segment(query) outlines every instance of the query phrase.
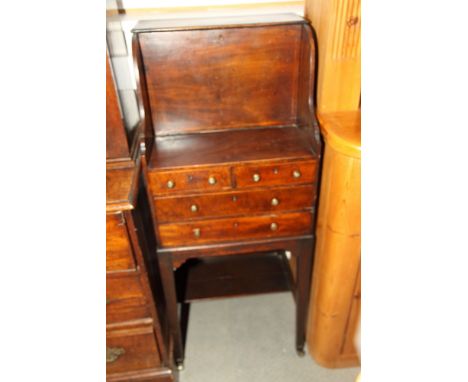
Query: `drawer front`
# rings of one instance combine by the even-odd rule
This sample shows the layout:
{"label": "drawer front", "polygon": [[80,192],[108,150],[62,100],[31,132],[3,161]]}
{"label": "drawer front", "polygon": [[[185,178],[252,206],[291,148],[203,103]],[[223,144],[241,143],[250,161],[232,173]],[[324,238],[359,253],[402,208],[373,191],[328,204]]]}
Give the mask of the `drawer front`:
{"label": "drawer front", "polygon": [[172,197],[155,198],[154,202],[156,217],[159,223],[171,222],[209,217],[241,215],[248,213],[274,213],[280,211],[290,211],[311,208],[315,199],[315,191],[313,186],[298,186],[291,188],[279,188],[264,190],[240,191],[234,191],[221,193]]}
{"label": "drawer front", "polygon": [[220,242],[237,241],[243,239],[254,239],[259,238],[282,237],[296,235],[311,234],[312,215],[311,212],[297,212],[295,213],[286,213],[274,215],[270,215],[217,219],[197,221],[187,223],[165,224],[160,224],[159,229],[160,239],[162,247],[168,247],[184,245],[195,245]]}
{"label": "drawer front", "polygon": [[106,307],[106,325],[111,326],[114,324],[120,324],[127,321],[146,320],[151,320],[151,314],[150,307],[141,303],[141,301],[133,301],[130,299],[126,300],[119,300],[108,303]]}
{"label": "drawer front", "polygon": [[135,262],[131,245],[128,235],[126,226],[123,214],[115,214],[111,215],[106,215],[106,269],[108,272],[135,269]]}
{"label": "drawer front", "polygon": [[315,182],[316,178],[317,161],[301,161],[297,162],[288,162],[268,164],[253,164],[236,166],[234,169],[234,174],[237,186],[238,188],[249,187],[282,186],[301,184],[309,184]]}
{"label": "drawer front", "polygon": [[106,301],[108,306],[113,306],[121,304],[127,304],[129,299],[134,303],[146,304],[146,300],[144,292],[138,275],[107,275],[106,280]]}
{"label": "drawer front", "polygon": [[231,181],[230,172],[228,167],[206,167],[201,169],[200,168],[169,171],[148,171],[148,178],[151,192],[155,196],[163,194],[173,194],[200,191],[206,192],[213,191],[218,191],[231,188]]}
{"label": "drawer front", "polygon": [[158,367],[161,362],[152,327],[151,324],[139,327],[135,327],[130,329],[114,330],[107,331],[106,346],[106,358],[107,374],[112,373],[127,372],[153,368]]}

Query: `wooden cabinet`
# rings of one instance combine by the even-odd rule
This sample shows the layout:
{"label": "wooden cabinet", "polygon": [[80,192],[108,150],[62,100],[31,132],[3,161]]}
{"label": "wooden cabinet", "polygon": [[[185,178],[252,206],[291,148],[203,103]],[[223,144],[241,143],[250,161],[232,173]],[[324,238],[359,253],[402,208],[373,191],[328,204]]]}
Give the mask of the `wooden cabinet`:
{"label": "wooden cabinet", "polygon": [[174,381],[174,375],[171,369],[172,360],[168,352],[169,343],[163,334],[164,316],[158,312],[154,304],[154,291],[148,277],[147,267],[154,269],[148,258],[150,238],[145,235],[154,233],[146,228],[139,207],[142,194],[138,180],[140,163],[137,157],[130,152],[124,127],[120,116],[108,58],[106,62],[107,68],[107,151],[106,184],[106,313],[107,338],[106,357],[108,381]]}
{"label": "wooden cabinet", "polygon": [[361,138],[360,134],[361,62],[361,45],[360,41],[361,23],[360,0],[305,0],[305,14],[315,29],[319,47],[319,69],[317,81],[317,109],[321,128],[325,141],[317,229],[317,241],[307,339],[309,351],[317,362],[327,367],[345,367],[359,364],[359,360],[354,344],[360,309],[360,263],[361,241],[360,212],[360,190]]}
{"label": "wooden cabinet", "polygon": [[[296,282],[293,287],[297,304],[296,350],[303,354],[310,274],[313,248],[316,193],[320,163],[321,141],[313,107],[314,70],[316,49],[310,25],[302,18],[292,15],[277,15],[203,20],[171,20],[139,23],[134,30],[133,50],[138,70],[140,103],[144,106],[144,133],[141,137],[142,163],[158,244],[158,259],[161,270],[177,364],[182,365],[183,354],[173,269],[195,257],[213,270],[221,267],[203,258],[243,256],[246,260],[254,253],[265,253],[253,259],[277,262],[278,256],[271,253],[291,252],[296,261]],[[187,284],[185,295],[201,295]],[[219,289],[212,288],[211,294],[219,297]],[[254,281],[244,289],[253,290]],[[197,275],[210,276],[200,270]]]}
{"label": "wooden cabinet", "polygon": [[309,351],[317,362],[328,367],[343,367],[357,365],[359,360],[354,344],[360,309],[360,271],[361,243],[360,184],[361,180],[360,137],[360,111],[324,114],[319,118],[326,143],[325,150],[317,227],[317,239],[308,330],[308,343]]}

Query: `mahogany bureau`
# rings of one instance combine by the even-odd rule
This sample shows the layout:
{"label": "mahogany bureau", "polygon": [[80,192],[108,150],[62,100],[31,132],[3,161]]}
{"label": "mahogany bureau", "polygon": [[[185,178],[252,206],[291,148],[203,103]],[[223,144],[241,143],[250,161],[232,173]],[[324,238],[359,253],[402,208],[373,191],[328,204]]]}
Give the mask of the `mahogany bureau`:
{"label": "mahogany bureau", "polygon": [[181,368],[184,356],[178,312],[174,271],[189,259],[198,258],[260,254],[274,251],[291,252],[295,266],[294,295],[296,299],[296,348],[299,354],[303,354],[314,237],[314,216],[321,147],[320,135],[313,108],[313,97],[316,49],[311,28],[307,21],[295,15],[277,15],[207,19],[148,21],[140,22],[133,31],[133,52],[137,70],[143,129],[140,146],[143,172],[158,242],[157,253],[166,300],[176,363]]}
{"label": "mahogany bureau", "polygon": [[[125,131],[119,112],[116,94],[108,60],[106,61],[107,77],[106,91],[107,103],[106,195],[106,360],[108,381],[144,381],[165,382],[174,381],[173,361],[168,351],[168,342],[165,327],[164,315],[157,310],[153,302],[153,291],[158,292],[157,279],[154,267],[145,259],[151,245],[150,236],[144,236],[144,214],[139,213],[144,209],[144,193],[138,192],[139,184],[140,162],[134,154],[137,150],[130,150]],[[158,306],[163,303],[157,298]],[[152,281],[151,286],[148,272]]]}

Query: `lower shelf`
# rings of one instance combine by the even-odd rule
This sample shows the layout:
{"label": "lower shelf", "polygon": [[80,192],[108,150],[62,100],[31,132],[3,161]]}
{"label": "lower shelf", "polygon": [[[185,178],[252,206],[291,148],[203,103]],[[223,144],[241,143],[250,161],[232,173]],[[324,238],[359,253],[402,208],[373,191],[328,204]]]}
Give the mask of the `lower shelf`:
{"label": "lower shelf", "polygon": [[177,287],[178,302],[187,302],[204,299],[227,297],[278,292],[291,290],[291,274],[288,262],[283,252],[268,252],[255,254],[208,257],[190,260],[178,269],[175,274]]}

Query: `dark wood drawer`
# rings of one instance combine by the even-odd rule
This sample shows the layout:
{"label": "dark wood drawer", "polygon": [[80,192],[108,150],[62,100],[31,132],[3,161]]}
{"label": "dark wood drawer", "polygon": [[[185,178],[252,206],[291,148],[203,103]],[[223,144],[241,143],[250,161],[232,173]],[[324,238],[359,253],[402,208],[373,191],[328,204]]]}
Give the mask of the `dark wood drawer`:
{"label": "dark wood drawer", "polygon": [[116,330],[107,330],[106,358],[107,374],[113,373],[126,372],[148,369],[158,367],[161,363],[159,352],[156,343],[152,325],[143,325],[145,326],[133,327]]}
{"label": "dark wood drawer", "polygon": [[249,187],[282,186],[302,184],[310,184],[316,181],[316,161],[300,161],[294,162],[271,163],[239,165],[233,168],[236,183],[238,188]]}
{"label": "dark wood drawer", "polygon": [[106,322],[108,325],[125,321],[139,320],[151,317],[150,309],[141,284],[140,279],[138,274],[131,275],[127,274],[110,274],[107,276],[106,301]]}
{"label": "dark wood drawer", "polygon": [[163,247],[185,245],[197,245],[201,244],[234,241],[245,239],[267,238],[274,237],[281,237],[293,235],[302,235],[311,233],[312,216],[311,212],[296,212],[294,213],[285,213],[274,215],[266,215],[243,217],[219,219],[204,220],[184,223],[164,224],[159,225],[160,242]]}
{"label": "dark wood drawer", "polygon": [[157,221],[161,223],[210,217],[239,215],[261,213],[274,213],[280,211],[291,211],[311,208],[315,200],[315,192],[314,187],[309,185],[283,188],[274,188],[266,190],[234,191],[210,194],[155,198],[154,202]]}
{"label": "dark wood drawer", "polygon": [[106,301],[108,306],[114,306],[117,304],[127,304],[127,300],[132,300],[134,304],[140,302],[141,304],[145,304],[146,300],[140,280],[140,276],[137,274],[121,274],[123,275],[116,274],[110,275],[108,274],[106,278]]}
{"label": "dark wood drawer", "polygon": [[119,213],[117,214],[110,214],[106,215],[106,269],[108,272],[113,271],[130,270],[135,269],[135,260],[133,254],[132,247],[129,239],[123,214]]}
{"label": "dark wood drawer", "polygon": [[144,320],[147,321],[151,321],[151,311],[149,305],[144,305],[141,301],[129,299],[124,300],[117,300],[111,303],[106,306],[106,323],[107,327],[115,326],[120,325],[125,322],[132,321],[140,321]]}
{"label": "dark wood drawer", "polygon": [[154,171],[148,171],[148,179],[152,195],[185,193],[189,192],[200,191],[206,192],[213,191],[218,191],[231,188],[231,181],[230,172],[228,167],[205,167],[180,170]]}

